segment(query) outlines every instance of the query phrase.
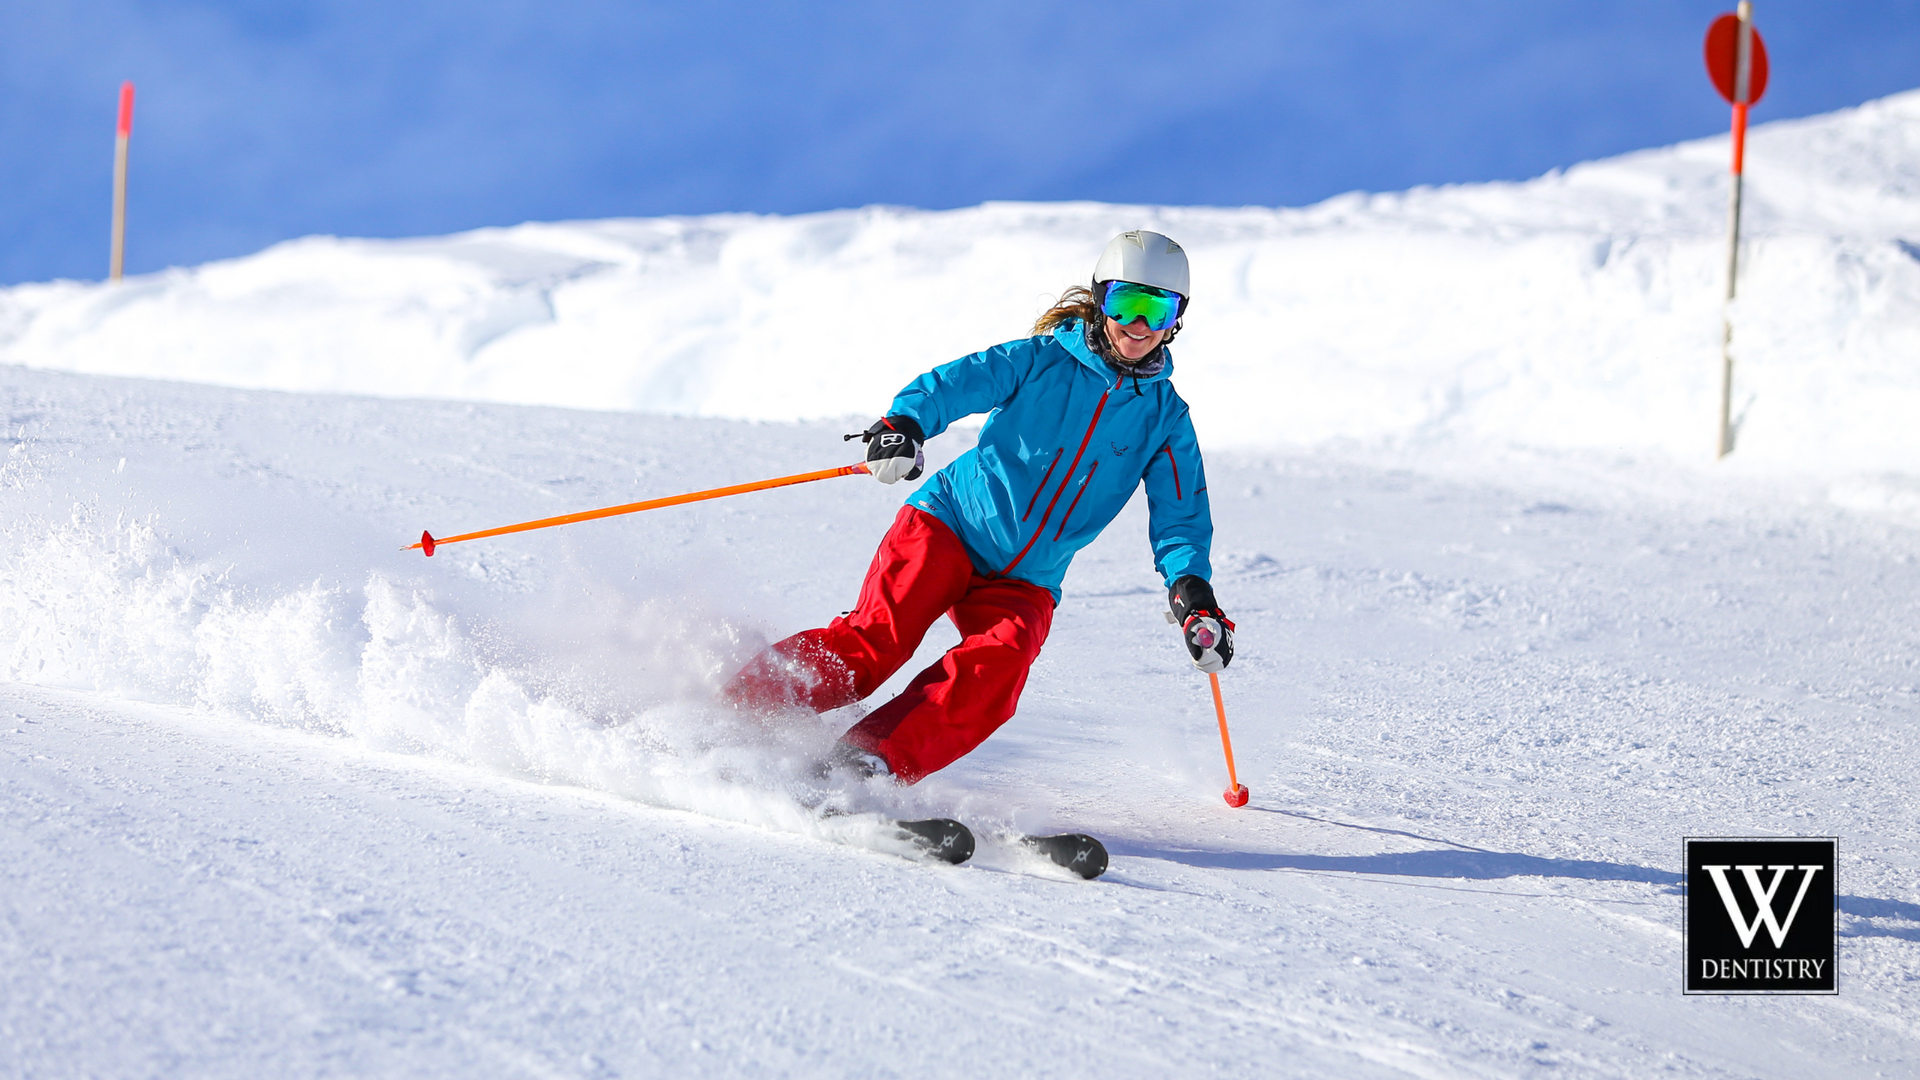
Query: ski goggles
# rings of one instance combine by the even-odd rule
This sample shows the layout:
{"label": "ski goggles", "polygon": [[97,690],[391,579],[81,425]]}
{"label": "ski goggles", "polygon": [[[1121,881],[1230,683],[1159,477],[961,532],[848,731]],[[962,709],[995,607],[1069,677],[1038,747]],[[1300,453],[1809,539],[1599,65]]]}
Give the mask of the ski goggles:
{"label": "ski goggles", "polygon": [[1102,314],[1124,326],[1131,324],[1135,319],[1144,318],[1150,331],[1161,331],[1170,328],[1179,316],[1185,300],[1179,293],[1125,281],[1109,281],[1106,285],[1101,305]]}

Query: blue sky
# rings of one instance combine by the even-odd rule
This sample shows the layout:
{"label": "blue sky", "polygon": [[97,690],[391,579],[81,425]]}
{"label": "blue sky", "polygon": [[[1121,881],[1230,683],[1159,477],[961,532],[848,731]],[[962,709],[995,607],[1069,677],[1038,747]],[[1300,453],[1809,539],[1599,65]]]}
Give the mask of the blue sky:
{"label": "blue sky", "polygon": [[[1213,205],[1302,205],[1346,190],[1527,177],[1573,162],[1723,131],[1728,112],[1707,81],[1699,55],[1705,27],[1731,0],[1507,0],[1011,3],[510,2],[225,0],[10,0],[0,7],[0,282],[105,276],[114,112],[120,80],[138,83],[127,264],[131,273],[237,255],[306,233],[401,237],[536,220],[727,211],[797,212],[879,203],[945,208],[994,199],[1075,199]],[[1920,85],[1920,0],[1756,0],[1775,75],[1755,121],[1822,112]]]}

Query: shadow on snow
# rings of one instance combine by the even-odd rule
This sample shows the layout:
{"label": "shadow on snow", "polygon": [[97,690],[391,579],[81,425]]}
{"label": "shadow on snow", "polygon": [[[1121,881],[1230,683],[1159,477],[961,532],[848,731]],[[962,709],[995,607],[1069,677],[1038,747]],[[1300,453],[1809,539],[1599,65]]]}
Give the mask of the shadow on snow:
{"label": "shadow on snow", "polygon": [[1284,853],[1255,853],[1143,847],[1116,843],[1109,846],[1115,854],[1155,858],[1197,867],[1238,870],[1300,870],[1411,877],[1484,880],[1518,877],[1544,877],[1636,882],[1679,887],[1685,879],[1679,874],[1654,868],[1587,860],[1558,859],[1471,849],[1453,849],[1343,856]]}
{"label": "shadow on snow", "polygon": [[[1387,876],[1463,880],[1490,880],[1523,877],[1635,882],[1665,886],[1664,893],[1684,897],[1687,883],[1684,874],[1658,868],[1592,860],[1560,859],[1475,848],[1407,831],[1341,822],[1292,811],[1267,811],[1347,828],[1445,845],[1442,849],[1360,855],[1327,855],[1222,851],[1157,847],[1119,842],[1108,845],[1114,854],[1158,859],[1200,868],[1235,870],[1293,870]],[[1842,895],[1836,897],[1836,911],[1860,921],[1835,927],[1839,937],[1887,937],[1920,942],[1920,904],[1888,899]],[[1894,926],[1876,924],[1877,919],[1916,925]]]}

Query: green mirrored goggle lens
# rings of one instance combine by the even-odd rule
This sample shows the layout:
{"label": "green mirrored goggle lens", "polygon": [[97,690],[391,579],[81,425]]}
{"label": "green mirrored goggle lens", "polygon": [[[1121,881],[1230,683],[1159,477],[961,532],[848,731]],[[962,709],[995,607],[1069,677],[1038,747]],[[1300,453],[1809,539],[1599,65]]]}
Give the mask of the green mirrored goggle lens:
{"label": "green mirrored goggle lens", "polygon": [[1181,299],[1179,294],[1157,288],[1126,282],[1110,282],[1101,306],[1103,314],[1124,326],[1137,319],[1144,318],[1150,331],[1160,331],[1169,328],[1178,317]]}

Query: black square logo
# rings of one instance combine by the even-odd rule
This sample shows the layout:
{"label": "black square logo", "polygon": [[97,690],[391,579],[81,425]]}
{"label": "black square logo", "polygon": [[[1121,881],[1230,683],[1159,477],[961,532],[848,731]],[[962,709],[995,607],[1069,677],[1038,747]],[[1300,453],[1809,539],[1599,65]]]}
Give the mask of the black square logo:
{"label": "black square logo", "polygon": [[1685,844],[1687,887],[1685,934],[1685,994],[1836,994],[1835,961],[1836,838],[1687,838]]}

